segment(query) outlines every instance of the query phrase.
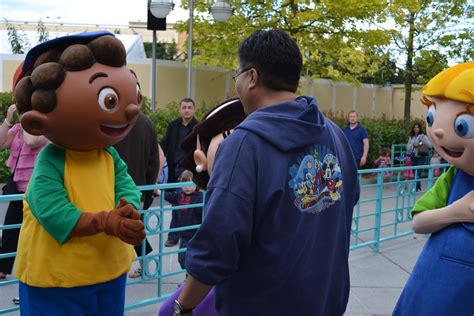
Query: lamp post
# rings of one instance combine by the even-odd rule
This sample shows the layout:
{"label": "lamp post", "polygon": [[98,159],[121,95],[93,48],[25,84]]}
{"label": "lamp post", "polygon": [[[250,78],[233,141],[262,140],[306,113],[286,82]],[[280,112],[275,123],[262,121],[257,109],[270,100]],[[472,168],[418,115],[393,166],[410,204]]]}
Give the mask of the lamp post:
{"label": "lamp post", "polygon": [[[193,35],[193,27],[194,5],[194,0],[189,0],[189,28],[188,35],[189,33],[188,42],[188,66],[187,89],[187,96],[193,98],[193,92],[192,75],[193,77],[192,63],[193,51],[192,53]],[[232,9],[230,5],[223,0],[217,0],[211,8],[211,13],[214,19],[218,22],[224,22],[228,20],[232,14]],[[151,0],[150,7],[151,11],[156,17],[160,18],[164,18],[168,15],[171,10],[173,5],[172,0]],[[155,11],[154,13],[153,8]]]}
{"label": "lamp post", "polygon": [[147,25],[147,29],[153,31],[152,54],[152,68],[151,91],[151,100],[150,107],[153,112],[155,110],[156,98],[156,43],[157,39],[156,32],[158,30],[166,30],[166,17],[172,9],[172,3],[168,1],[168,4],[162,3],[167,1],[163,1],[157,2],[148,0]]}

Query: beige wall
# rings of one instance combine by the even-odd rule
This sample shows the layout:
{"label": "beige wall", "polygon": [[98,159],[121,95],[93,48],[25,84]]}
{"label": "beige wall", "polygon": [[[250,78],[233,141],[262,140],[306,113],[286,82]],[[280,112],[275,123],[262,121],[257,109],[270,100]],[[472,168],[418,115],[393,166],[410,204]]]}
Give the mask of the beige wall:
{"label": "beige wall", "polygon": [[[345,82],[334,82],[324,79],[310,79],[302,78],[299,93],[315,97],[318,101],[320,108],[325,111],[333,110],[337,115],[345,114],[353,109],[357,110],[361,116],[372,117],[384,115],[390,118],[402,118],[404,111],[404,85],[395,85],[387,87],[365,84],[354,86]],[[194,98],[198,105],[204,102],[217,102],[222,101],[229,97],[235,96],[234,83],[231,77],[232,73],[221,68],[196,67],[193,72],[194,82]],[[157,60],[157,67],[156,102],[159,109],[171,102],[176,102],[186,96],[187,90],[187,68],[185,64],[178,62]],[[10,91],[14,72],[24,55],[0,55],[0,91]],[[136,72],[142,88],[143,95],[150,97],[151,93],[151,59],[129,60],[127,65]],[[421,94],[418,86],[413,86],[411,114],[413,117],[424,118],[427,111],[420,101]]]}
{"label": "beige wall", "polygon": [[[329,111],[333,108],[332,107],[333,88],[329,81],[326,82],[317,83],[313,82],[313,85],[312,83],[314,93],[312,96],[318,100],[318,103],[321,110],[325,111]],[[336,95],[336,99],[337,101],[337,97]]]}

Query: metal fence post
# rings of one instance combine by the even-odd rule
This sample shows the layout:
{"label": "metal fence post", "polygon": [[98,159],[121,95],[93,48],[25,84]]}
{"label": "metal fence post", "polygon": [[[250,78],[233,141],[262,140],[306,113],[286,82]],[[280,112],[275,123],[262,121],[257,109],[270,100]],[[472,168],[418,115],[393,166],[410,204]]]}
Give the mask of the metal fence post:
{"label": "metal fence post", "polygon": [[380,169],[377,174],[377,184],[376,205],[374,222],[374,239],[375,243],[373,244],[372,248],[374,252],[378,252],[379,250],[380,235],[381,223],[382,209],[383,185],[384,177],[383,179],[384,170],[386,169]]}

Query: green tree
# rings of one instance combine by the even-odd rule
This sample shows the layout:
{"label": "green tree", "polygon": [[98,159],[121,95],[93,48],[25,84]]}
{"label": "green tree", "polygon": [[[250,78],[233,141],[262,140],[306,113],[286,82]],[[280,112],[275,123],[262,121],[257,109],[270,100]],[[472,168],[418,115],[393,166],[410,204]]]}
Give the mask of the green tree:
{"label": "green tree", "polygon": [[442,71],[448,67],[448,58],[437,50],[426,50],[420,51],[419,56],[414,58],[413,73],[413,79],[414,83],[421,84],[426,84],[429,80]]}
{"label": "green tree", "polygon": [[[387,2],[383,0],[317,1],[298,1],[294,0],[272,1],[249,0],[232,2],[234,13],[226,23],[214,23],[211,16],[203,13],[208,11],[207,1],[196,1],[195,7],[196,15],[194,21],[193,50],[193,62],[198,65],[222,66],[228,69],[235,69],[237,65],[237,51],[239,43],[257,29],[275,28],[285,31],[295,38],[303,53],[304,63],[303,74],[308,77],[323,78],[330,78],[336,80],[358,81],[365,76],[373,75],[377,71],[379,60],[373,55],[366,53],[375,47],[388,44],[390,38],[385,30],[365,28],[361,26],[384,18],[383,13]],[[189,22],[183,22],[176,25],[178,31],[187,32]],[[184,6],[188,3],[183,0]]]}
{"label": "green tree", "polygon": [[378,69],[373,75],[369,76],[364,76],[361,80],[362,82],[367,83],[377,84],[384,85],[389,83],[394,84],[402,84],[404,79],[403,75],[403,71],[397,67],[397,64],[393,56],[389,53],[379,52],[377,53],[373,53],[378,59]]}
{"label": "green tree", "polygon": [[413,60],[418,57],[422,59],[426,60],[426,51],[438,51],[437,57],[441,55],[457,61],[473,59],[474,55],[474,44],[472,40],[473,23],[472,25],[473,7],[468,0],[437,1],[433,0],[392,0],[388,9],[388,14],[395,23],[395,27],[390,30],[393,42],[405,59],[404,72],[405,78],[404,82],[405,88],[404,121],[407,128],[409,123],[410,113],[412,84],[418,80],[426,80],[427,74],[420,74],[416,77]]}
{"label": "green tree", "polygon": [[40,18],[38,21],[37,27],[38,43],[42,43],[48,40],[49,40],[49,33],[46,27]]}
{"label": "green tree", "polygon": [[8,20],[4,19],[6,23],[7,29],[8,40],[10,44],[12,53],[15,54],[24,54],[29,48],[29,43],[25,34],[24,33],[20,33],[13,24],[9,23]]}
{"label": "green tree", "polygon": [[[168,60],[176,60],[177,56],[177,46],[175,42],[174,41],[171,43],[167,43],[157,42],[156,49],[156,57],[157,59]],[[146,42],[145,41],[144,46],[147,59],[152,57],[152,43]]]}

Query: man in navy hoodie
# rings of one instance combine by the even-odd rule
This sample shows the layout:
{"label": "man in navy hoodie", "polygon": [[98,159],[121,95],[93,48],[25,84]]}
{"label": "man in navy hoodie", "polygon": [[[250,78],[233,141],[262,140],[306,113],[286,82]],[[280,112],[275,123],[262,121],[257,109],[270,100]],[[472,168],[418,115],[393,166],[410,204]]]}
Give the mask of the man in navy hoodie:
{"label": "man in navy hoodie", "polygon": [[235,76],[235,89],[248,116],[219,146],[208,187],[203,224],[188,245],[186,267],[189,275],[182,293],[175,302],[175,315],[188,315],[214,285],[216,293],[216,307],[221,315],[342,315],[346,308],[349,292],[348,260],[352,212],[358,198],[357,166],[349,144],[342,131],[319,111],[316,100],[309,97],[296,97],[302,64],[302,56],[294,40],[285,33],[273,30],[259,30],[243,41],[239,48],[239,66]]}

